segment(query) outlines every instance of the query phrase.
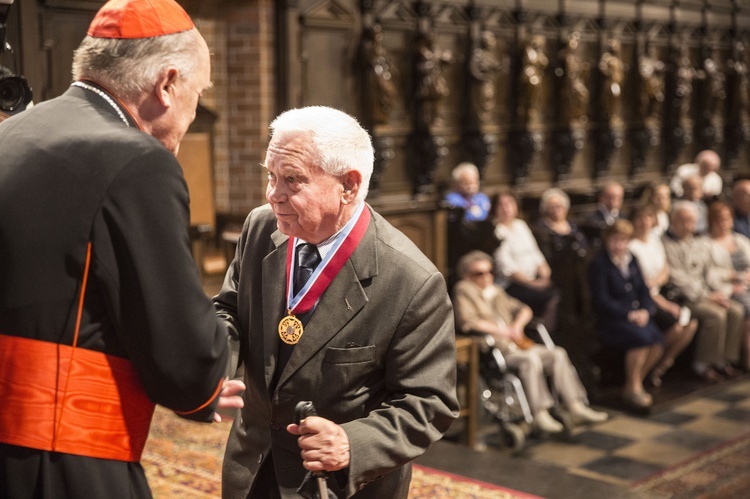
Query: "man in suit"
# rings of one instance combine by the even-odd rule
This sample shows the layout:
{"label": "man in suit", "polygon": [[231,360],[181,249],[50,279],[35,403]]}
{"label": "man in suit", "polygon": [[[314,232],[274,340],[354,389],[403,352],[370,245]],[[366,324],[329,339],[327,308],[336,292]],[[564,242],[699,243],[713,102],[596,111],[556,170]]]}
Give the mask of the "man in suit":
{"label": "man in suit", "polygon": [[[438,440],[457,416],[458,407],[455,395],[455,344],[453,312],[442,275],[415,245],[364,202],[373,165],[373,151],[368,133],[349,115],[327,107],[310,107],[284,112],[271,125],[272,134],[265,161],[269,181],[266,194],[269,204],[253,210],[246,219],[235,256],[214,304],[235,332],[240,364],[244,366],[246,408],[234,422],[225,454],[222,491],[225,497],[292,498],[308,470],[329,472],[328,485],[338,497],[407,498],[411,472],[410,462]],[[293,423],[295,405],[302,400],[312,400],[320,417],[309,417],[299,426]],[[306,283],[298,282],[302,273],[313,274]]]}
{"label": "man in suit", "polygon": [[623,218],[621,210],[623,206],[624,194],[623,186],[617,182],[608,182],[602,189],[599,194],[597,204],[597,210],[588,216],[580,226],[590,240],[593,246],[599,248],[602,244],[602,231],[613,224],[618,219]]}
{"label": "man in suit", "polygon": [[599,195],[597,207],[597,211],[592,214],[587,221],[589,225],[603,229],[611,225],[622,216],[621,213],[624,196],[624,191],[622,185],[616,182],[610,182],[604,186]]}

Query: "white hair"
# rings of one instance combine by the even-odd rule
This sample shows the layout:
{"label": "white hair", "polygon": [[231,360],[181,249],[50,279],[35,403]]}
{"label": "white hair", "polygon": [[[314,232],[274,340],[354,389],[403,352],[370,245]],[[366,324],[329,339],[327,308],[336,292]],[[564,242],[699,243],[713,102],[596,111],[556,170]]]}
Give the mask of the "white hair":
{"label": "white hair", "polygon": [[672,205],[671,218],[672,220],[679,214],[683,212],[690,212],[693,216],[698,217],[697,207],[692,202],[684,200],[678,200]]}
{"label": "white hair", "polygon": [[570,209],[570,199],[568,195],[561,189],[557,188],[551,188],[544,191],[540,199],[540,204],[539,209],[541,214],[546,214],[549,201],[553,198],[557,197],[561,200],[566,210]]}
{"label": "white hair", "polygon": [[454,167],[451,173],[452,179],[455,183],[461,180],[462,175],[466,173],[470,173],[474,174],[478,179],[479,175],[479,171],[476,165],[472,163],[468,162],[463,162]]}
{"label": "white hair", "polygon": [[197,29],[190,29],[182,32],[149,38],[131,39],[111,39],[86,36],[74,53],[72,75],[74,80],[90,79],[105,86],[121,98],[134,99],[146,92],[150,91],[162,71],[169,66],[177,69],[180,77],[188,78],[192,75],[199,60],[198,54],[204,42]]}
{"label": "white hair", "polygon": [[273,120],[270,126],[272,140],[298,134],[309,134],[317,156],[318,164],[326,173],[336,176],[341,176],[352,170],[359,172],[363,178],[357,197],[358,201],[366,198],[373,169],[374,159],[374,151],[369,134],[353,117],[339,110],[323,106],[310,106],[286,111]]}

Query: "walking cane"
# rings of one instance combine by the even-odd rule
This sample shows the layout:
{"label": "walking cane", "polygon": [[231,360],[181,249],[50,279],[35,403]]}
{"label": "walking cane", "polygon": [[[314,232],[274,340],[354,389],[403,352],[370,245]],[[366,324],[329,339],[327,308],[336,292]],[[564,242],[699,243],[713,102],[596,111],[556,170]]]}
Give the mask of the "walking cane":
{"label": "walking cane", "polygon": [[[314,405],[311,401],[300,401],[295,407],[295,423],[299,426],[306,417],[317,415]],[[329,493],[327,483],[327,471],[315,471],[311,473],[317,482],[318,493],[320,499],[329,499]],[[307,477],[300,488],[301,490],[307,481]]]}

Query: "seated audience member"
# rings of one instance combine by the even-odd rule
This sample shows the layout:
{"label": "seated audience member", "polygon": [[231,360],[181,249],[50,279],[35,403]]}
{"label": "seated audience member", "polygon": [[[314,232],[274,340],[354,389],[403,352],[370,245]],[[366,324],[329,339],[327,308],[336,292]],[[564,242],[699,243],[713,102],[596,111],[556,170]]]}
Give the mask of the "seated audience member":
{"label": "seated audience member", "polygon": [[724,283],[721,291],[733,300],[741,303],[744,308],[745,319],[743,327],[742,354],[743,352],[742,367],[745,371],[750,369],[750,359],[748,355],[750,351],[750,292],[748,288],[750,284],[750,240],[746,237],[733,231],[733,223],[732,208],[726,203],[717,200],[709,207],[709,220],[710,252],[712,265],[717,272],[723,271]]}
{"label": "seated audience member", "polygon": [[582,223],[582,227],[589,239],[592,245],[597,248],[601,246],[602,236],[602,232],[606,227],[611,226],[614,222],[622,217],[622,209],[624,198],[624,190],[621,184],[614,182],[610,182],[603,187],[598,196],[597,210],[586,218]]}
{"label": "seated audience member", "polygon": [[[540,210],[541,218],[535,228],[534,233],[540,249],[551,269],[551,280],[560,291],[561,299],[558,309],[558,330],[565,335],[558,335],[558,343],[569,348],[572,344],[581,345],[581,338],[586,337],[586,321],[581,319],[589,316],[589,305],[588,286],[585,280],[585,271],[589,247],[587,238],[574,222],[569,222],[568,215],[571,200],[562,189],[552,188],[543,192],[540,201]],[[579,370],[583,364],[582,359],[574,358],[579,354],[587,357],[587,352],[583,352],[584,348],[578,348],[570,351]]]}
{"label": "seated audience member", "polygon": [[699,235],[706,233],[708,226],[708,207],[704,199],[701,180],[699,176],[693,176],[683,180],[683,192],[681,200],[689,202],[693,204],[695,208],[697,216],[696,220],[695,233]]}
{"label": "seated audience member", "polygon": [[447,258],[448,270],[446,278],[449,289],[456,282],[455,267],[460,257],[472,250],[480,250],[491,253],[500,245],[494,234],[495,230],[492,220],[488,218],[491,206],[488,196],[480,191],[479,171],[473,163],[464,162],[456,166],[452,172],[454,190],[447,193],[444,199],[445,205],[451,209],[447,213]]}
{"label": "seated audience member", "polygon": [[497,273],[496,281],[505,288],[508,294],[530,306],[535,316],[539,317],[550,332],[555,333],[557,322],[557,312],[560,296],[558,289],[551,282],[551,269],[540,249],[527,223],[518,217],[518,203],[511,191],[506,189],[499,192],[493,196],[493,212],[495,216],[495,234],[500,244],[494,255]]}
{"label": "seated audience member", "polygon": [[646,408],[652,405],[652,399],[643,386],[643,380],[663,355],[663,335],[653,320],[656,306],[646,285],[637,262],[628,249],[628,245],[633,233],[632,223],[624,219],[617,221],[603,232],[603,248],[591,261],[588,272],[593,308],[598,320],[599,337],[603,345],[625,352],[625,383],[622,394],[623,400],[636,408]]}
{"label": "seated audience member", "polygon": [[731,197],[731,201],[734,212],[734,230],[738,233],[750,238],[750,180],[746,179],[742,179],[735,182],[732,189]]}
{"label": "seated audience member", "polygon": [[607,413],[595,411],[585,405],[586,393],[565,350],[558,346],[553,349],[534,343],[524,335],[524,328],[532,318],[532,311],[528,306],[506,294],[502,287],[494,284],[492,272],[493,263],[490,255],[476,250],[461,258],[458,265],[459,281],[454,288],[454,305],[458,330],[463,333],[477,332],[491,335],[510,366],[517,370],[533,415],[533,423],[537,430],[556,434],[565,428],[549,414],[549,410],[556,403],[547,386],[546,377],[550,377],[554,388],[575,423],[597,423],[608,419]]}
{"label": "seated audience member", "polygon": [[610,182],[604,186],[599,195],[597,207],[597,211],[588,217],[586,221],[587,225],[603,229],[611,225],[622,216],[621,212],[624,199],[624,190],[621,184],[614,182]]}
{"label": "seated audience member", "polygon": [[575,223],[569,221],[568,216],[570,205],[570,198],[563,190],[556,188],[551,188],[544,191],[540,199],[540,204],[539,208],[541,217],[536,233],[541,249],[543,240],[548,252],[543,251],[547,259],[551,264],[551,255],[567,247],[580,257],[585,257],[588,249],[588,242],[585,235]]}
{"label": "seated audience member", "polygon": [[677,168],[670,182],[670,187],[675,196],[679,198],[683,196],[683,183],[685,179],[697,175],[701,180],[703,196],[708,200],[712,200],[721,195],[723,188],[723,181],[721,177],[717,172],[721,165],[721,160],[718,154],[711,150],[703,150],[696,155],[695,162],[682,165]]}
{"label": "seated audience member", "polygon": [[661,294],[662,287],[669,281],[669,268],[662,240],[653,230],[656,224],[655,211],[651,205],[645,205],[636,209],[631,217],[634,233],[628,247],[637,260],[643,278],[657,307],[653,320],[664,334],[664,354],[650,374],[650,380],[654,386],[660,386],[662,377],[673,364],[675,359],[691,342],[698,325],[697,320],[690,317],[689,309],[671,301]]}
{"label": "seated audience member", "polygon": [[707,238],[693,236],[697,216],[693,204],[683,201],[678,201],[673,204],[670,229],[662,238],[670,271],[670,282],[699,322],[699,328],[696,336],[693,369],[697,375],[709,381],[721,380],[728,364],[738,362],[744,314],[743,306],[722,293],[721,288],[723,284],[721,273],[713,268],[710,252],[710,243]]}
{"label": "seated audience member", "polygon": [[488,196],[480,191],[480,181],[478,168],[473,163],[463,162],[456,166],[452,171],[453,190],[449,192],[445,195],[445,202],[451,207],[464,209],[464,219],[467,221],[481,221],[486,219],[489,213],[491,205]]}
{"label": "seated audience member", "polygon": [[649,189],[645,204],[652,206],[655,212],[657,222],[653,230],[656,234],[660,236],[669,229],[669,214],[671,210],[671,190],[667,184],[662,183],[655,185]]}

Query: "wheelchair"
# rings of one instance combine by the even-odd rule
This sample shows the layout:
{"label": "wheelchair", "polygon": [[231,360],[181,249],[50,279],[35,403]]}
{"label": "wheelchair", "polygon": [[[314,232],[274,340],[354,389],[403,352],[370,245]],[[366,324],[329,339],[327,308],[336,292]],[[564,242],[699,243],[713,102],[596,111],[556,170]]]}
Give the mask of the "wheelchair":
{"label": "wheelchair", "polygon": [[[479,351],[480,403],[485,413],[501,430],[502,445],[514,452],[521,452],[525,447],[527,438],[534,433],[532,413],[521,381],[508,365],[500,349],[496,347],[494,339],[491,335],[473,332],[483,339],[484,345],[480,345]],[[546,328],[540,322],[531,322],[524,332],[535,341],[551,349],[555,346]],[[571,434],[574,425],[570,414],[559,408],[560,404],[556,404],[549,412],[564,426],[563,437],[568,438]],[[552,388],[552,395],[557,400],[557,395]]]}

